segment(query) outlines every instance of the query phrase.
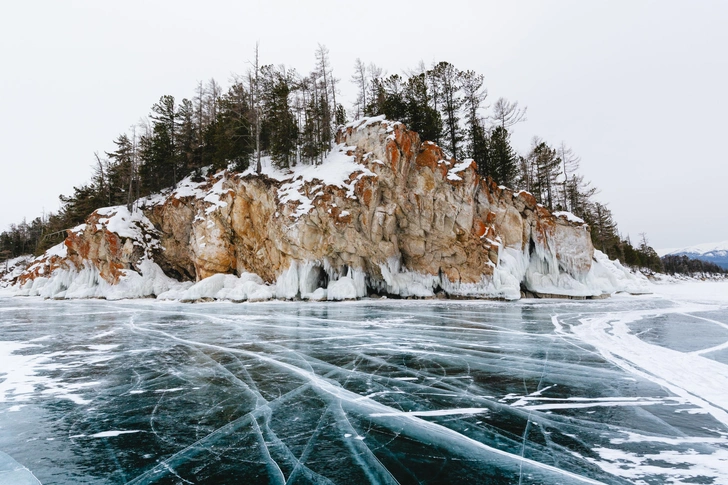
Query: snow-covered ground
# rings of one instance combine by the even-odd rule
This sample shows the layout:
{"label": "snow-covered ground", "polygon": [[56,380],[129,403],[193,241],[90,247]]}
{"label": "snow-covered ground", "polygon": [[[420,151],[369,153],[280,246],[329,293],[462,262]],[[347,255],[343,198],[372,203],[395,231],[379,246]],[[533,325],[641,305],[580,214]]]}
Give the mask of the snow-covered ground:
{"label": "snow-covered ground", "polygon": [[651,284],[650,287],[653,293],[675,301],[685,301],[700,302],[719,303],[728,305],[728,280],[718,281],[702,281],[694,280],[674,280],[668,283],[655,284]]}

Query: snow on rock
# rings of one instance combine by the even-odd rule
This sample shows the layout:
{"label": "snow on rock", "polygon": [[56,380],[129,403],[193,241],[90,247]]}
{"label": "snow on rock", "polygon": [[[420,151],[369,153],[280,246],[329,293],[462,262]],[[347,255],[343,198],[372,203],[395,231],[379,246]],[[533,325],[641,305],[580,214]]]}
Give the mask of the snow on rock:
{"label": "snow on rock", "polygon": [[570,212],[566,211],[557,211],[552,213],[556,217],[562,217],[566,219],[567,221],[579,224],[585,224],[584,220],[578,217]]}
{"label": "snow on rock", "polygon": [[432,142],[423,142],[402,124],[375,117],[355,121],[341,128],[332,149],[321,163],[278,170],[269,158],[263,157],[259,176],[252,167],[240,174],[225,170],[186,178],[173,188],[138,201],[133,212],[121,206],[96,210],[85,223],[69,231],[65,242],[33,262],[16,280],[19,293],[53,298],[158,296],[162,299],[254,301],[272,299],[342,300],[365,297],[369,292],[419,298],[453,297],[519,299],[523,291],[536,296],[598,297],[619,291],[638,293],[648,291],[643,279],[593,249],[587,227],[581,220],[568,213],[550,214],[529,192],[513,192],[479,176],[474,160],[447,160],[443,150]]}
{"label": "snow on rock", "polygon": [[314,165],[299,165],[292,170],[288,176],[282,175],[277,178],[284,182],[278,190],[278,200],[284,204],[292,203],[296,207],[291,216],[295,219],[310,212],[314,206],[312,200],[323,193],[317,190],[321,185],[314,186],[312,190],[306,190],[307,186],[315,182],[319,182],[325,186],[345,188],[348,198],[355,198],[354,184],[363,177],[377,177],[374,173],[365,166],[356,162],[353,154],[357,147],[351,147],[341,144],[337,144],[320,164]]}
{"label": "snow on rock", "polygon": [[456,164],[448,170],[447,176],[448,180],[457,181],[461,181],[463,180],[458,174],[463,171],[474,166],[475,162],[473,159],[466,159],[461,162]]}
{"label": "snow on rock", "polygon": [[[9,259],[0,264],[0,288],[6,288],[12,284],[30,265],[35,258],[31,255],[24,255]],[[59,255],[63,250],[61,249],[57,249]]]}
{"label": "snow on rock", "polygon": [[[96,217],[96,229],[105,231],[114,234],[120,238],[130,240],[134,244],[144,248],[146,250],[159,249],[159,243],[156,236],[157,232],[153,225],[141,210],[136,210],[131,212],[124,206],[117,206],[98,209],[95,214],[102,217]],[[85,224],[78,227],[84,233],[89,225]]]}

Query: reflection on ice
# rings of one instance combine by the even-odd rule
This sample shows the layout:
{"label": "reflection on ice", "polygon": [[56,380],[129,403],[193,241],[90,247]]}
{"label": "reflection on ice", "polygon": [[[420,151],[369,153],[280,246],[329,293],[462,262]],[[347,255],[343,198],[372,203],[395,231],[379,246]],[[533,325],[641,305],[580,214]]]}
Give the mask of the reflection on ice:
{"label": "reflection on ice", "polygon": [[[0,300],[0,447],[45,483],[568,483],[721,483],[728,480],[728,422],[724,394],[725,365],[702,351],[725,344],[725,313],[717,307],[679,305],[653,298],[591,302],[570,301],[499,303],[396,301],[347,303],[184,304],[147,302]],[[683,336],[671,322],[686,318],[703,323],[699,348],[679,350]]]}

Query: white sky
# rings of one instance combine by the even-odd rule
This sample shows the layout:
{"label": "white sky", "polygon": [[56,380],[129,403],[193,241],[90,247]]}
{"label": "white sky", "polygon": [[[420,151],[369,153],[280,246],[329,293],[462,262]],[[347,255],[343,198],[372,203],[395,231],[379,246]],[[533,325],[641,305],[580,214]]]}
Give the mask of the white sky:
{"label": "white sky", "polygon": [[370,0],[287,2],[277,1],[138,2],[50,1],[4,2],[0,33],[0,228],[59,208],[58,196],[89,180],[95,152],[112,151],[114,139],[138,121],[163,94],[192,98],[197,81],[213,77],[226,87],[232,73],[245,73],[256,41],[260,41],[261,63],[285,64],[305,73],[312,70],[317,43],[327,45],[343,98],[353,101],[351,78],[355,57],[379,65],[394,74],[419,63],[447,60],[460,69],[471,69],[485,75],[491,102],[502,96],[528,106],[528,121],[515,127],[514,146],[524,153],[534,134],[557,146],[563,140],[582,158],[582,173],[602,190],[596,199],[609,204],[622,233],[636,241],[644,231],[655,248],[678,247],[728,239],[728,211],[725,199],[728,157],[724,145],[728,128],[728,2],[720,0],[466,1],[458,0],[405,2]]}

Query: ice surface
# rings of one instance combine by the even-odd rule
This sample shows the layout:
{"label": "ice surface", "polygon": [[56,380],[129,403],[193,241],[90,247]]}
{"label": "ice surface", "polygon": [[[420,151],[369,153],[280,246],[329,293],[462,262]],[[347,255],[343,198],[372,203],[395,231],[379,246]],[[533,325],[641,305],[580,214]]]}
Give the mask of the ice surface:
{"label": "ice surface", "polygon": [[0,451],[0,483],[10,485],[39,485],[41,482],[25,467],[17,462],[9,455]]}
{"label": "ice surface", "polygon": [[[728,343],[728,291],[722,300],[696,301],[688,291],[682,298],[658,295],[591,301],[542,301],[494,302],[385,300],[342,303],[267,302],[250,305],[140,301],[60,301],[25,298],[0,298],[0,448],[44,483],[433,483],[726,483],[728,479],[728,405],[725,400],[728,359],[715,349]],[[297,292],[313,288],[313,276],[332,269],[312,263],[289,270]],[[199,295],[238,288],[238,281],[220,276],[195,288]],[[701,336],[689,350],[679,350],[690,332],[679,329],[699,323]],[[357,274],[348,272],[333,281],[356,283]],[[0,476],[10,462],[0,458]]]}

